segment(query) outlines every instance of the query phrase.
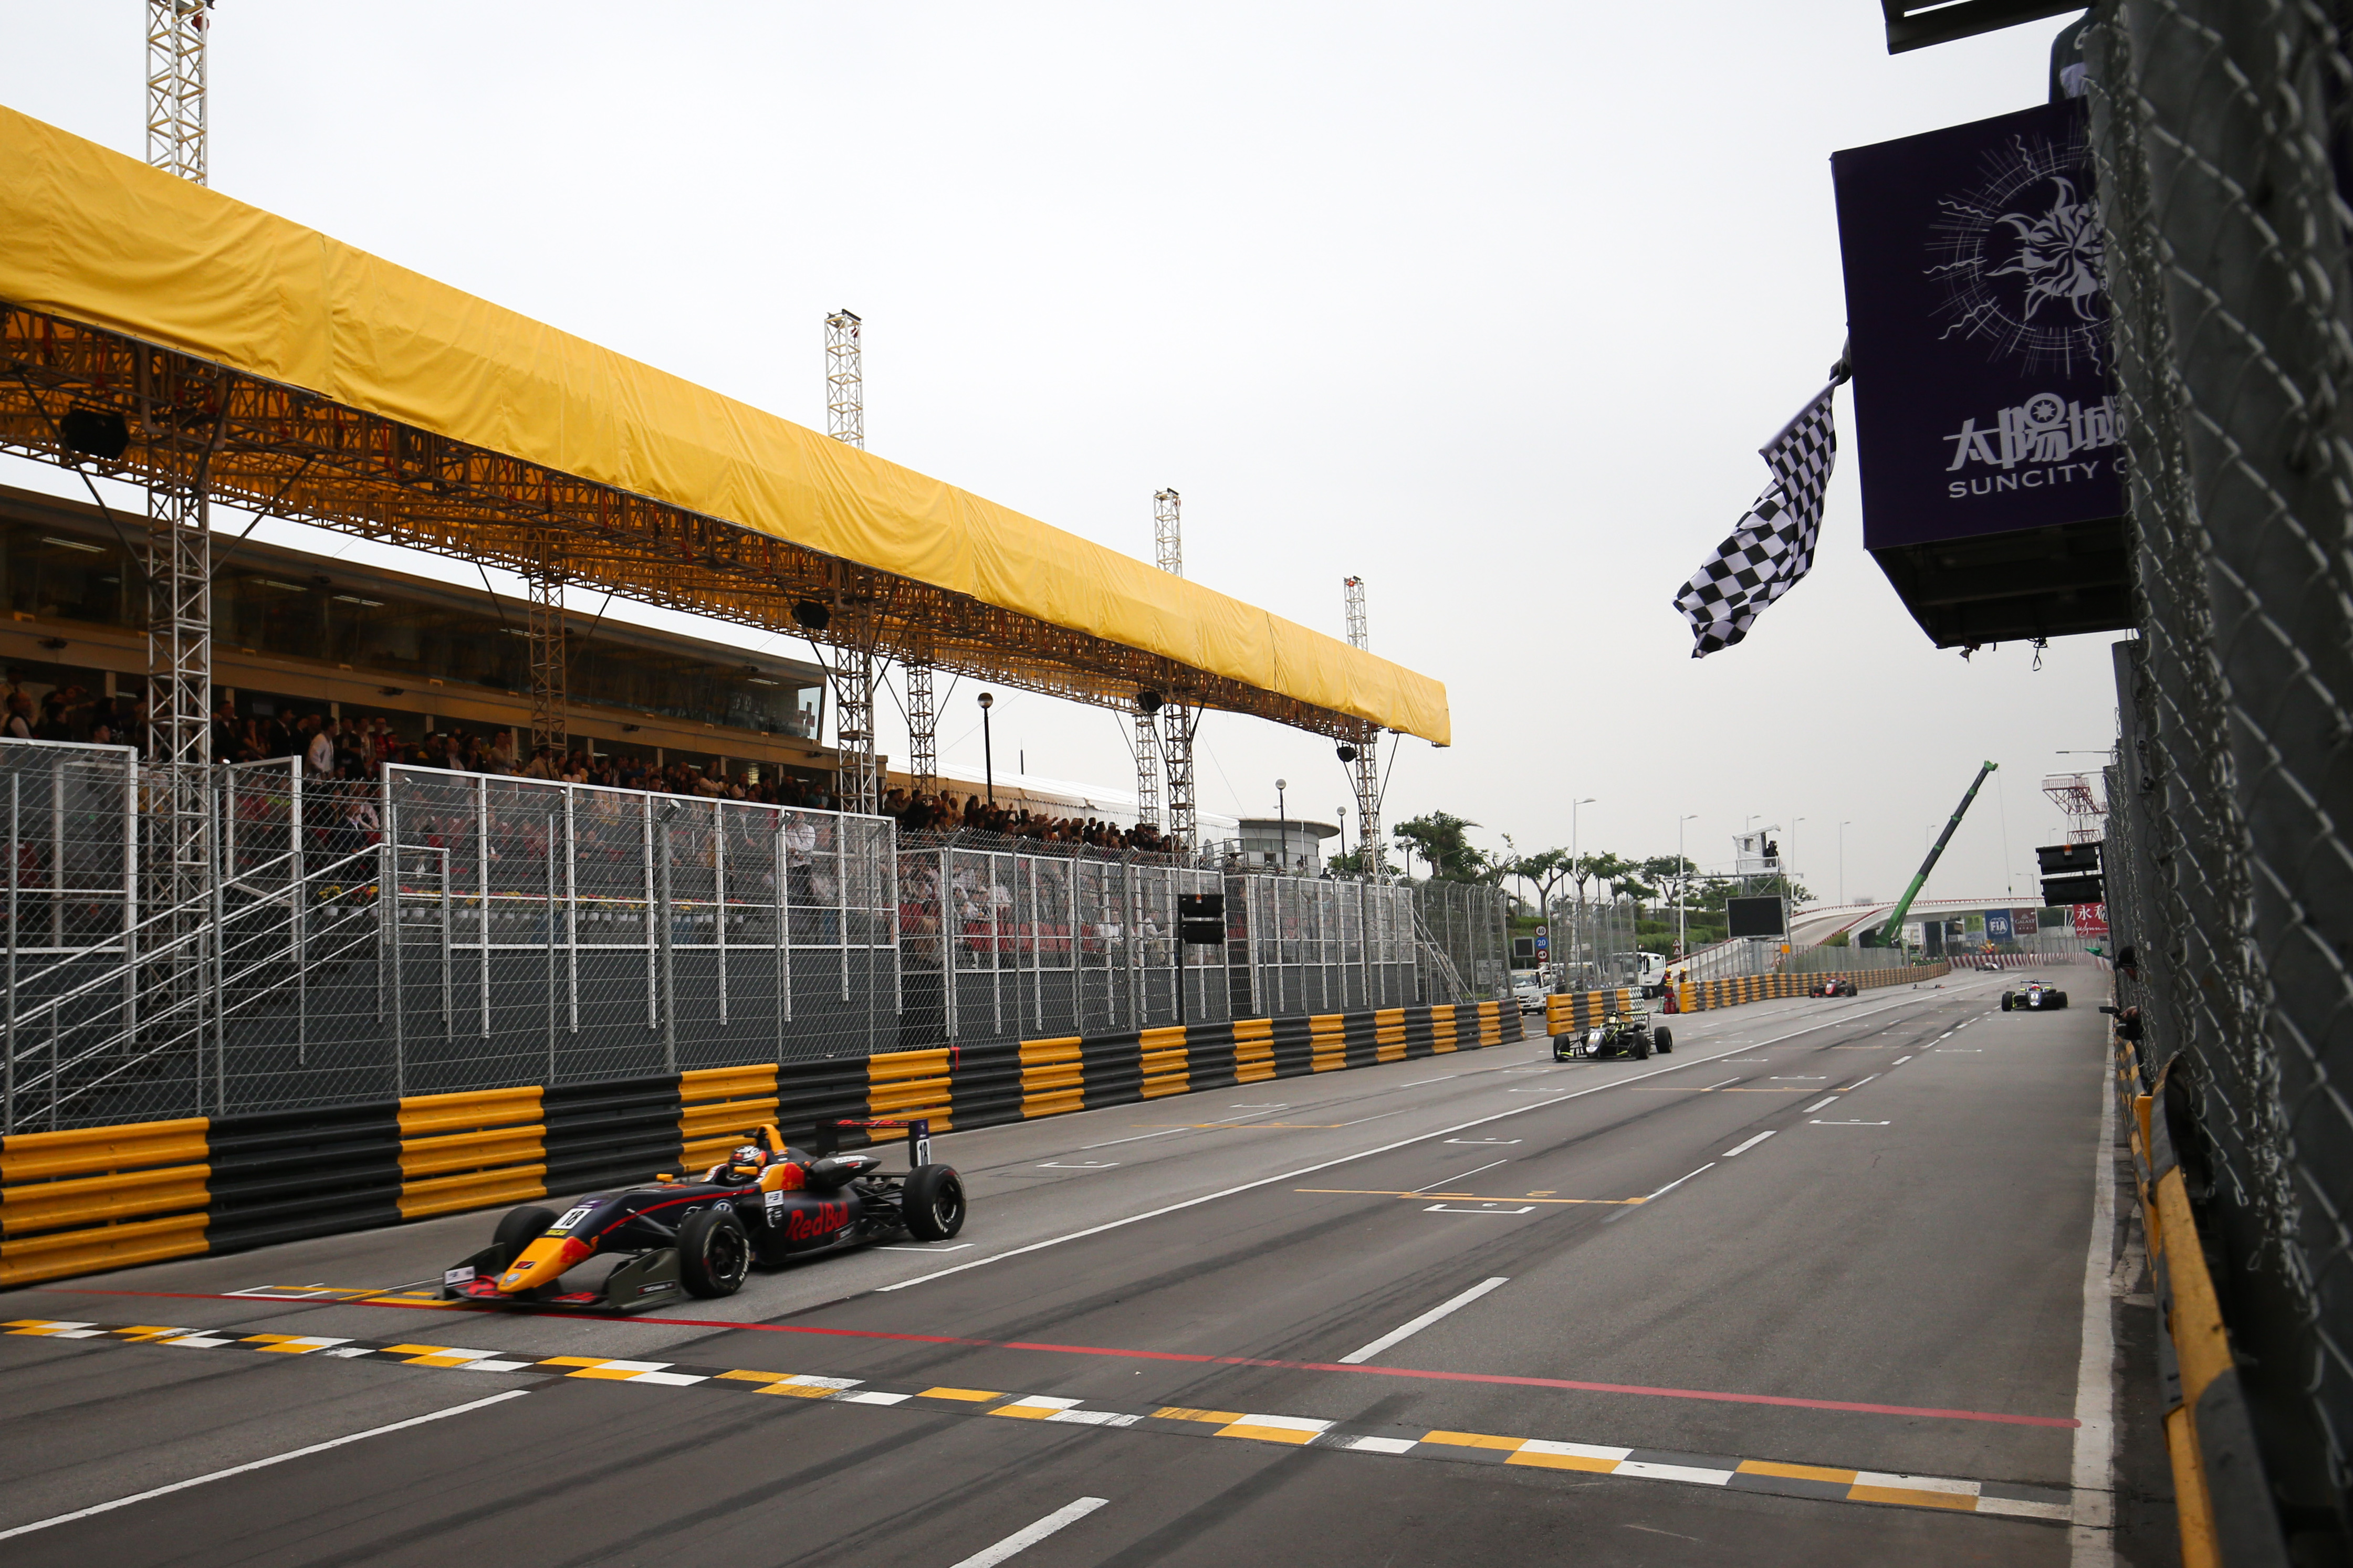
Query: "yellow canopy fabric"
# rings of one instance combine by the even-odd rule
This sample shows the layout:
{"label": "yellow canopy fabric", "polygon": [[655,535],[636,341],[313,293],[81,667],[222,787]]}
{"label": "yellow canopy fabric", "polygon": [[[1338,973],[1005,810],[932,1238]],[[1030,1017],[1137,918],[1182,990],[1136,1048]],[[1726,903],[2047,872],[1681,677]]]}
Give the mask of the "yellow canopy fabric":
{"label": "yellow canopy fabric", "polygon": [[1444,687],[1438,681],[940,481],[661,372],[26,116],[0,107],[0,300],[168,348],[371,414],[735,525],[1444,745],[1451,739]]}

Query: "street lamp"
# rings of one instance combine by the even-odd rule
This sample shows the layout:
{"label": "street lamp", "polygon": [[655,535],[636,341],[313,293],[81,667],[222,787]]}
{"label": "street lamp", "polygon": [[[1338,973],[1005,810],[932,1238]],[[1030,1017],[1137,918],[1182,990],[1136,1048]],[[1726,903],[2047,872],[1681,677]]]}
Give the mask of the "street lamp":
{"label": "street lamp", "polygon": [[1843,877],[1843,828],[1851,825],[1851,821],[1841,821],[1839,827],[1839,900],[1841,906],[1844,906],[1845,902]]}
{"label": "street lamp", "polygon": [[1578,889],[1578,901],[1581,907],[1583,900],[1581,868],[1578,830],[1578,809],[1584,804],[1596,804],[1595,797],[1584,797],[1572,801],[1572,876]]}
{"label": "street lamp", "polygon": [[987,803],[993,807],[995,803],[993,783],[993,753],[990,728],[990,710],[993,706],[993,695],[984,690],[978,695],[977,701],[983,714],[985,777]]}
{"label": "street lamp", "polygon": [[1278,870],[1285,869],[1288,855],[1287,832],[1287,810],[1284,793],[1287,789],[1287,781],[1279,778],[1275,781],[1278,791],[1279,813],[1279,830],[1276,852],[1273,858]]}
{"label": "street lamp", "polygon": [[1338,848],[1339,854],[1344,859],[1348,852],[1345,833],[1345,821],[1348,808],[1344,805],[1335,808],[1340,828]]}
{"label": "street lamp", "polygon": [[[1572,917],[1567,963],[1584,963],[1584,946],[1587,934],[1584,918],[1584,880],[1578,828],[1578,809],[1584,804],[1595,804],[1595,797],[1582,797],[1572,801],[1572,851],[1571,870],[1572,879],[1577,890],[1576,910]],[[1565,978],[1569,972],[1565,967],[1563,973]]]}
{"label": "street lamp", "polygon": [[1677,953],[1679,959],[1687,959],[1687,896],[1689,866],[1684,855],[1684,826],[1689,821],[1697,819],[1698,814],[1689,814],[1678,819],[1678,932]]}

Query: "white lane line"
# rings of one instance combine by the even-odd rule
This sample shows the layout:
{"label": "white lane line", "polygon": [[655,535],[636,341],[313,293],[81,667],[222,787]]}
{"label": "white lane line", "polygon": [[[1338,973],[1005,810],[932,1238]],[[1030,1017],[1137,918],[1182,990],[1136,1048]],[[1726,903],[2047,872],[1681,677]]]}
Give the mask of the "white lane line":
{"label": "white lane line", "polygon": [[2072,1458],[2073,1516],[2070,1528],[2071,1568],[2110,1568],[2114,1562],[2114,1351],[2110,1275],[2116,1223],[2114,1158],[2116,1106],[2112,1084],[2102,1073],[2100,1129],[2094,1153],[2094,1203],[2083,1285],[2083,1312]]}
{"label": "white lane line", "polygon": [[1912,1056],[1908,1055],[1904,1057],[1896,1058],[1891,1065],[1902,1065],[1909,1060],[1914,1059]]}
{"label": "white lane line", "polygon": [[1758,1133],[1731,1149],[1724,1152],[1721,1157],[1725,1158],[1734,1157],[1754,1147],[1775,1134],[1775,1130],[1768,1130]]}
{"label": "white lane line", "polygon": [[980,1552],[959,1561],[951,1568],[993,1568],[1108,1503],[1106,1499],[1082,1497]]}
{"label": "white lane line", "polygon": [[1362,1363],[1509,1281],[1506,1276],[1488,1279],[1338,1360],[1341,1364]]}
{"label": "white lane line", "polygon": [[1452,1173],[1426,1184],[1424,1188],[1412,1190],[1408,1195],[1415,1195],[1427,1192],[1429,1187],[1443,1184],[1451,1184],[1465,1179],[1470,1175],[1479,1173],[1507,1162],[1507,1157],[1468,1171]]}
{"label": "white lane line", "polygon": [[964,1243],[946,1246],[911,1245],[884,1245],[879,1250],[895,1250],[927,1253],[943,1253],[968,1249],[976,1244]]}
{"label": "white lane line", "polygon": [[1189,1127],[1178,1127],[1079,1147],[1076,1152],[1086,1152],[1124,1143],[1167,1136],[1179,1132],[1195,1130]]}
{"label": "white lane line", "polygon": [[[891,1292],[1159,1217],[1435,1139],[1443,1139],[1499,1121],[1558,1105],[1566,1101],[1684,1068],[1712,1064],[1722,1059],[1722,1054],[1633,1074],[1536,1103],[1514,1108],[1264,1178],[1258,1179],[1019,1247],[875,1289],[878,1293]],[[1906,997],[1869,1012],[1827,1019],[1761,1043],[1767,1046],[1828,1028],[1844,1026],[1881,1012],[1937,1000],[1931,994]]]}
{"label": "white lane line", "polygon": [[518,1389],[246,1463],[0,1531],[0,1540],[5,1540],[272,1466],[373,1437],[477,1410],[526,1394],[530,1390]]}
{"label": "white lane line", "polygon": [[1505,1216],[1522,1215],[1535,1212],[1534,1205],[1525,1205],[1514,1208],[1502,1208],[1493,1205],[1485,1205],[1479,1209],[1454,1208],[1444,1203],[1439,1203],[1429,1206],[1424,1212],[1502,1215]]}
{"label": "white lane line", "polygon": [[1075,1170],[1098,1170],[1114,1168],[1121,1163],[1116,1162],[1102,1163],[1078,1163],[1066,1164],[1057,1162],[1046,1162],[1039,1164],[1036,1168]]}
{"label": "white lane line", "polygon": [[1844,1121],[1829,1121],[1815,1119],[1809,1124],[1829,1126],[1890,1126],[1891,1122],[1883,1121],[1877,1121],[1848,1120]]}
{"label": "white lane line", "polygon": [[1521,1143],[1524,1140],[1516,1139],[1447,1139],[1447,1143],[1456,1145],[1515,1145]]}
{"label": "white lane line", "polygon": [[1833,1094],[1825,1098],[1814,1104],[1805,1108],[1801,1113],[1810,1115],[1835,1102],[1837,1096]]}
{"label": "white lane line", "polygon": [[1647,1195],[1641,1201],[1645,1204],[1653,1200],[1711,1168],[1715,1162],[1710,1163]]}
{"label": "white lane line", "polygon": [[1728,1085],[1741,1081],[1740,1076],[1736,1077],[1723,1080],[1719,1083],[1708,1086],[1704,1086],[1703,1092],[1725,1087]]}
{"label": "white lane line", "polygon": [[1880,1074],[1874,1073],[1852,1084],[1843,1087],[1836,1092],[1843,1093],[1854,1090],[1873,1080]]}
{"label": "white lane line", "polygon": [[1416,1087],[1430,1083],[1448,1080],[1461,1075],[1451,1074],[1440,1076],[1436,1078],[1416,1080],[1402,1085],[1393,1086],[1397,1088]]}

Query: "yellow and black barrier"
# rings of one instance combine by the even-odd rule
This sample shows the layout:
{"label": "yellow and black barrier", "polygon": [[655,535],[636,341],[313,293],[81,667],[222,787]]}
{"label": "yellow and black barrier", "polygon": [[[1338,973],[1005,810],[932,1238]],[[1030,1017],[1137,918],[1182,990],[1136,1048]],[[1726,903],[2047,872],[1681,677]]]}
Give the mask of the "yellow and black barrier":
{"label": "yellow and black barrier", "polygon": [[2179,1156],[2175,1120],[2186,1113],[2187,1096],[2170,1092],[2173,1063],[2168,1063],[2145,1091],[2136,1047],[2118,1042],[2116,1076],[2120,1107],[2126,1121],[2155,1295],[2166,1333],[2158,1343],[2164,1434],[2174,1482],[2183,1568],[2270,1568],[2290,1563],[2282,1524],[2266,1479],[2248,1406]]}
{"label": "yellow and black barrier", "polygon": [[[1727,1007],[1767,999],[1805,996],[1826,979],[1852,979],[1858,990],[1912,984],[1948,974],[1950,965],[1941,961],[1930,964],[1862,971],[1806,973],[1774,973],[1702,982],[1685,982],[1676,987],[1676,1013],[1690,1013]],[[1555,1036],[1578,1033],[1600,1024],[1606,1017],[1633,1010],[1637,992],[1622,989],[1554,994],[1546,997],[1546,1033]]]}
{"label": "yellow and black barrier", "polygon": [[1206,1089],[1482,1047],[1524,1037],[1516,1004],[1486,1002],[1203,1024],[820,1060],[695,1068],[658,1077],[413,1096],[372,1105],[12,1135],[0,1142],[0,1286],[17,1285],[564,1195],[712,1163],[750,1127],[774,1122],[792,1142],[820,1147],[905,1136],[901,1130],[840,1130],[842,1120],[927,1118],[935,1132],[977,1128]]}

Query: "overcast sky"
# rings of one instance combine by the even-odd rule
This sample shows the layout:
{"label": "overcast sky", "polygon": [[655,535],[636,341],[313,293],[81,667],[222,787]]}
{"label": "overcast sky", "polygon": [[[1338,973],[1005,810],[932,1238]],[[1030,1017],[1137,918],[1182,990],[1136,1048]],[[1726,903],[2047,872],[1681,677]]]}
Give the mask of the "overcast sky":
{"label": "overcast sky", "polygon": [[[222,0],[213,29],[211,183],[217,189],[792,419],[824,427],[822,316],[844,305],[865,317],[869,449],[1147,560],[1155,489],[1182,491],[1188,576],[1339,636],[1344,574],[1366,578],[1375,650],[1446,682],[1456,744],[1401,743],[1385,809],[1390,822],[1442,807],[1531,849],[1569,842],[1577,797],[1582,848],[1671,853],[1683,813],[1693,858],[1722,864],[1746,821],[1776,825],[1812,889],[1847,893],[1895,894],[1983,758],[2003,765],[1930,885],[1932,896],[2030,894],[2033,853],[2063,826],[2038,783],[2113,738],[2107,635],[1959,657],[1931,649],[1862,547],[1851,426],[1814,571],[1736,647],[1698,662],[1671,597],[1763,485],[1756,451],[1821,383],[1844,333],[1829,153],[2041,102],[2053,21],[1891,58],[1869,0],[1637,7],[1479,5],[534,5]],[[141,4],[18,6],[0,64],[0,101],[124,152],[143,156]],[[1282,775],[1293,814],[1332,819],[1349,785],[1325,742],[1249,718],[1211,714],[1199,731],[1204,807],[1271,816]],[[1039,773],[1133,787],[1123,720],[1042,697],[999,692],[996,743]],[[979,765],[969,681],[941,716],[943,760]],[[447,565],[269,523],[266,535],[453,576]],[[0,459],[0,480],[66,490],[56,469]],[[903,757],[904,725],[884,703],[883,745]]]}

